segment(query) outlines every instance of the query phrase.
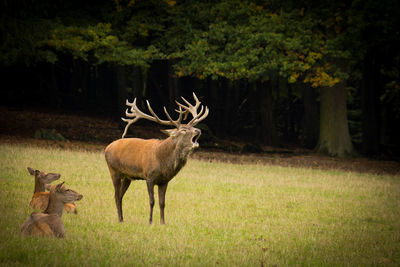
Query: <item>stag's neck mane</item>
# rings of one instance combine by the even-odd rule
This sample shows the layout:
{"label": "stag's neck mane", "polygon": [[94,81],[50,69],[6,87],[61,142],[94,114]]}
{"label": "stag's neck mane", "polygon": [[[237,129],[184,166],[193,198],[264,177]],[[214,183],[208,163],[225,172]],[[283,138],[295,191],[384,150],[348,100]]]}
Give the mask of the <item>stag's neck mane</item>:
{"label": "stag's neck mane", "polygon": [[54,213],[62,217],[63,207],[64,209],[64,203],[60,201],[59,202],[56,198],[55,192],[50,191],[49,200],[48,205],[44,213],[49,214],[54,214]]}
{"label": "stag's neck mane", "polygon": [[185,146],[180,145],[179,141],[171,136],[160,141],[156,154],[158,158],[159,158],[163,165],[163,172],[172,179],[186,163],[188,157],[190,153]]}

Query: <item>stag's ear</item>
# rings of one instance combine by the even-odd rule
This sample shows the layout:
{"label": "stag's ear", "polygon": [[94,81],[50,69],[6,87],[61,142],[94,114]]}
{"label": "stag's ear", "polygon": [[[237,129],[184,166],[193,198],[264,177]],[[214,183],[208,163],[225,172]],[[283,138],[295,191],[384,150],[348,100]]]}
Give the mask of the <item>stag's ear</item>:
{"label": "stag's ear", "polygon": [[28,171],[31,175],[34,175],[35,174],[35,170],[30,167],[27,167]]}
{"label": "stag's ear", "polygon": [[175,136],[178,132],[178,130],[176,129],[165,129],[167,130],[161,129],[161,132],[169,136]]}

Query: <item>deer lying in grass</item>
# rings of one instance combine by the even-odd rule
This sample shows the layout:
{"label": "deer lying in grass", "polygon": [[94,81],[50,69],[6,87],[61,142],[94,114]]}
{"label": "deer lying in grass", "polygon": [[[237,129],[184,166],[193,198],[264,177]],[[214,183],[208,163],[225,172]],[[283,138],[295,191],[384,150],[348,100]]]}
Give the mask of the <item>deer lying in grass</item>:
{"label": "deer lying in grass", "polygon": [[27,236],[37,236],[56,237],[61,238],[65,236],[65,230],[64,225],[61,219],[65,203],[67,203],[79,200],[84,196],[64,186],[64,182],[61,183],[56,185],[52,185],[50,189],[48,205],[46,209],[43,213],[32,213],[27,219],[24,223],[21,228],[21,234]]}
{"label": "deer lying in grass", "polygon": [[[29,167],[28,168],[29,173],[35,178],[35,182],[34,193],[30,202],[29,206],[35,209],[41,210],[45,210],[48,204],[49,198],[49,192],[45,192],[46,185],[54,181],[59,179],[61,175],[56,173],[48,173],[33,169]],[[64,211],[77,214],[77,211],[75,203],[66,203],[64,206]]]}
{"label": "deer lying in grass", "polygon": [[[172,120],[164,106],[164,111],[169,121],[159,119],[159,118],[153,111],[148,101],[146,102],[151,115],[146,114],[139,110],[136,104],[136,99],[131,103],[127,100],[125,105],[130,106],[130,113],[127,108],[126,116],[134,119],[128,119],[122,118],[123,121],[128,122],[121,139],[116,140],[106,147],[105,152],[105,156],[111,176],[115,191],[115,200],[120,223],[123,221],[122,203],[122,199],[132,180],[146,180],[150,205],[150,217],[149,222],[151,225],[154,203],[154,185],[158,186],[160,213],[160,223],[164,224],[165,195],[168,183],[180,170],[185,164],[190,153],[199,146],[197,141],[202,131],[193,127],[207,117],[209,112],[208,107],[201,106],[199,114],[197,111],[201,103],[193,92],[193,96],[196,102],[194,106],[182,97],[186,105],[176,102],[179,109],[174,111],[180,114],[177,120]],[[141,118],[156,122],[163,125],[174,126],[176,129],[161,130],[170,137],[163,140],[154,139],[124,138],[129,126]],[[182,117],[186,118],[189,113],[193,116],[192,120],[186,124],[181,124]]]}

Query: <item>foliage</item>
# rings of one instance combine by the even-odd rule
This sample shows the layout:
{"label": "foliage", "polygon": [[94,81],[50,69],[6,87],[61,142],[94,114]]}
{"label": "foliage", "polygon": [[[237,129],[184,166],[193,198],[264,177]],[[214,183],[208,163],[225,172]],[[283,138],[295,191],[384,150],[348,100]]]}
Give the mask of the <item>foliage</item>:
{"label": "foliage", "polygon": [[[92,64],[100,64],[107,62],[123,65],[133,65],[148,68],[152,60],[164,57],[149,41],[147,45],[139,42],[135,36],[145,37],[158,28],[144,21],[135,23],[134,19],[140,20],[141,17],[132,16],[125,27],[117,23],[125,18],[119,3],[113,11],[106,1],[97,3],[100,7],[93,8],[103,17],[97,18],[98,14],[81,12],[77,6],[69,6],[65,11],[56,11],[58,2],[51,5],[43,5],[41,10],[38,14],[30,13],[27,7],[21,7],[21,16],[27,13],[31,16],[25,18],[21,18],[9,15],[2,17],[2,24],[0,28],[4,41],[0,48],[0,62],[7,65],[15,64],[20,61],[26,64],[31,64],[42,61],[54,63],[58,60],[58,53],[71,54],[74,59],[82,59]],[[50,17],[45,14],[55,12],[59,17]],[[109,14],[105,15],[102,9],[106,9]],[[168,2],[164,4],[169,6],[173,3]],[[78,20],[74,16],[81,15]],[[76,13],[71,15],[71,11]]]}
{"label": "foliage", "polygon": [[1,36],[0,49],[0,64],[7,66],[10,66],[18,64],[32,65],[39,61],[44,61],[54,62],[56,59],[55,54],[47,50],[42,50],[41,48],[43,40],[48,38],[51,27],[51,22],[45,19],[34,18],[23,20],[16,19],[14,18],[2,17],[0,23],[0,32]]}
{"label": "foliage", "polygon": [[[195,16],[190,16],[193,12],[184,11],[183,15],[188,14],[186,20],[180,19],[175,23],[189,22],[191,26],[181,27],[188,30],[185,34],[192,35],[192,41],[174,49],[176,52],[169,56],[180,60],[176,65],[176,72],[178,76],[193,75],[201,79],[210,76],[214,79],[224,77],[231,80],[246,79],[250,81],[267,80],[277,74],[285,78],[291,83],[299,81],[310,83],[314,86],[334,86],[343,76],[339,68],[330,62],[333,56],[339,53],[332,44],[332,40],[327,39],[317,27],[321,27],[320,23],[313,18],[314,14],[303,9],[294,9],[287,11],[270,9],[268,5],[257,5],[250,1],[222,1],[212,5],[198,4],[202,8],[191,5],[185,8],[201,11]],[[206,25],[200,21],[210,21]]]}
{"label": "foliage", "polygon": [[66,26],[62,25],[56,28],[52,31],[51,37],[46,43],[49,47],[53,48],[57,51],[71,54],[76,59],[80,58],[95,64],[100,64],[106,62],[114,63],[122,65],[132,65],[144,67],[149,67],[150,62],[158,52],[154,46],[150,46],[145,49],[132,47],[125,41],[120,40],[117,36],[112,34],[111,24],[106,24],[100,23],[95,26],[78,27],[76,26]]}
{"label": "foliage", "polygon": [[61,134],[54,129],[37,129],[34,134],[34,138],[39,139],[55,140],[62,141],[66,141],[67,139]]}
{"label": "foliage", "polygon": [[[370,10],[376,7],[375,1],[369,1],[365,8],[357,0],[350,6],[341,1],[327,5],[304,1],[284,5],[280,3],[260,3],[253,1],[224,0],[212,2],[203,1],[131,0],[99,1],[97,9],[99,14],[83,13],[83,19],[74,20],[70,12],[75,10],[77,6],[66,6],[69,10],[54,12],[55,5],[43,5],[39,16],[33,16],[26,20],[13,19],[7,16],[2,25],[4,33],[11,32],[18,35],[13,37],[7,36],[2,46],[2,62],[12,63],[18,58],[28,61],[45,60],[54,63],[57,59],[57,53],[67,53],[95,64],[107,62],[126,65],[133,65],[148,68],[153,60],[162,59],[174,60],[177,77],[194,76],[202,79],[209,77],[216,79],[222,77],[232,80],[246,79],[250,81],[266,81],[277,75],[283,77],[290,83],[308,83],[315,87],[332,86],[345,79],[353,72],[352,66],[360,60],[367,48],[361,40],[366,29],[373,27],[392,32],[395,21],[394,17],[385,18],[380,25],[374,26],[373,21],[377,20]],[[49,12],[57,13],[57,18],[43,16]],[[377,40],[375,45],[385,42]]]}
{"label": "foliage", "polygon": [[[10,73],[17,75],[12,67],[31,66],[42,62],[57,63],[51,66],[51,74],[47,71],[26,71],[39,80],[40,93],[47,94],[52,90],[54,95],[64,93],[76,85],[76,76],[65,83],[65,77],[76,62],[83,60],[88,65],[102,65],[110,69],[117,65],[140,66],[142,75],[130,75],[136,80],[122,89],[142,87],[143,95],[153,89],[164,90],[168,84],[170,92],[180,90],[178,86],[171,91],[171,69],[165,70],[173,66],[176,77],[190,76],[206,80],[203,85],[217,79],[240,86],[243,81],[249,88],[269,80],[279,82],[273,90],[277,101],[290,108],[283,91],[287,84],[296,84],[295,89],[306,86],[321,87],[331,87],[344,80],[357,91],[359,97],[363,81],[375,81],[380,100],[383,105],[381,117],[386,118],[386,112],[396,123],[400,117],[399,101],[400,97],[398,68],[400,39],[398,32],[400,13],[400,2],[394,0],[372,1],[348,1],[320,2],[311,0],[285,1],[220,0],[216,1],[126,0],[74,1],[42,1],[19,0],[0,2],[0,65],[5,66]],[[88,76],[99,76],[94,67],[80,81],[85,84]],[[152,65],[156,73],[162,69],[163,75],[146,75]],[[366,64],[374,65],[371,71],[376,75],[370,75],[364,71]],[[191,79],[181,79],[175,84],[182,84]],[[170,80],[158,83],[159,77]],[[30,86],[21,85],[21,92]],[[83,86],[84,91],[93,85]],[[64,85],[57,86],[58,81]],[[370,58],[371,62],[364,60]]]}

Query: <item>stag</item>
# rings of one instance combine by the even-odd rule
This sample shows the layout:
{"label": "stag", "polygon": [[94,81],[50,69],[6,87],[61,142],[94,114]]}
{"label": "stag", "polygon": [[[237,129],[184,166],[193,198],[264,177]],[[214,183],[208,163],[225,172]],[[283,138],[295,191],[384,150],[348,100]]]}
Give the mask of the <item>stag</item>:
{"label": "stag", "polygon": [[[108,145],[105,150],[105,157],[111,176],[115,191],[115,199],[119,220],[123,223],[122,198],[130,185],[132,180],[145,180],[147,184],[147,188],[149,196],[150,212],[149,224],[152,224],[154,201],[154,186],[158,185],[158,190],[160,213],[160,223],[165,224],[164,216],[165,200],[165,195],[169,181],[175,176],[186,163],[188,157],[193,150],[199,146],[198,141],[201,134],[201,130],[194,127],[208,116],[209,109],[203,106],[194,93],[192,93],[196,104],[193,105],[182,97],[185,104],[180,103],[176,101],[179,108],[175,110],[179,115],[177,119],[173,120],[164,106],[164,112],[169,120],[161,120],[155,113],[147,100],[146,103],[151,116],[139,110],[136,104],[136,97],[131,104],[127,99],[126,104],[129,108],[126,111],[126,118],[121,119],[127,123],[122,138],[115,141]],[[140,119],[144,119],[152,121],[165,126],[173,126],[173,129],[162,130],[168,137],[162,140],[154,139],[124,138],[130,125]],[[182,119],[186,119],[189,113],[194,117],[186,124],[181,123]],[[200,112],[197,111],[201,105]]]}

